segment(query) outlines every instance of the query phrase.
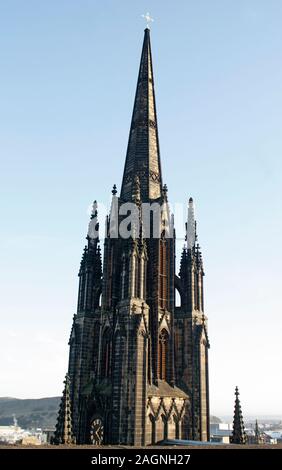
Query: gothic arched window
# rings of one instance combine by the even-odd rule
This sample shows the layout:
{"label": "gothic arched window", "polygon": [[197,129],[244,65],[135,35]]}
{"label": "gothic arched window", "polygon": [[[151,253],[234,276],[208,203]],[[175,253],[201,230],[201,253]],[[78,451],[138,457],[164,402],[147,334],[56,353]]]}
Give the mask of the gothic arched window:
{"label": "gothic arched window", "polygon": [[168,250],[167,243],[163,235],[160,241],[159,252],[159,287],[160,305],[163,309],[167,307],[167,262]]}
{"label": "gothic arched window", "polygon": [[112,346],[110,332],[110,328],[106,329],[103,335],[102,342],[102,351],[101,364],[102,376],[107,379],[110,375],[111,367],[111,358]]}
{"label": "gothic arched window", "polygon": [[158,352],[158,375],[159,379],[163,380],[167,380],[167,376],[168,350],[168,333],[164,328],[159,335]]}

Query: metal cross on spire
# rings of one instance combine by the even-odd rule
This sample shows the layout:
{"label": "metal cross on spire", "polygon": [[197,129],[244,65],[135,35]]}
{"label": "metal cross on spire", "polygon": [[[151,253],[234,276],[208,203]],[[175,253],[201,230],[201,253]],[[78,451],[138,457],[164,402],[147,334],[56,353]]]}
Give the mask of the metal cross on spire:
{"label": "metal cross on spire", "polygon": [[142,17],[146,20],[148,30],[149,28],[150,30],[150,22],[153,22],[154,20],[150,15],[148,11],[145,15],[143,13]]}

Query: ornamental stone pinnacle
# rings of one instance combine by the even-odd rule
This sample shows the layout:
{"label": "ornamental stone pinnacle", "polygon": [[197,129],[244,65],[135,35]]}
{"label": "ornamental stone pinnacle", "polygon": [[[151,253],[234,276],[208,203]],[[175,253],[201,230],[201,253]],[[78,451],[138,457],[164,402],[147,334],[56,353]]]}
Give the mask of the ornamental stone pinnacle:
{"label": "ornamental stone pinnacle", "polygon": [[243,418],[240,401],[239,398],[239,391],[237,386],[236,385],[235,392],[235,405],[234,409],[233,428],[232,435],[230,439],[230,442],[234,444],[246,444],[246,435],[245,431]]}
{"label": "ornamental stone pinnacle", "polygon": [[72,415],[70,393],[70,379],[67,373],[64,382],[65,385],[60,405],[57,421],[55,433],[53,443],[58,445],[61,444],[75,444],[75,439],[73,435],[72,426]]}

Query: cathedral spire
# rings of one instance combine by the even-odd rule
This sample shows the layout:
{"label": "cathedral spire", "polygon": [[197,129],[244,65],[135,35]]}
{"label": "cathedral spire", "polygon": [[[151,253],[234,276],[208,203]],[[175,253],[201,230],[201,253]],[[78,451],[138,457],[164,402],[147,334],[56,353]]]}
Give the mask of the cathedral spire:
{"label": "cathedral spire", "polygon": [[141,197],[143,202],[160,198],[162,193],[162,182],[160,156],[158,133],[155,97],[153,71],[150,38],[150,30],[146,27],[145,32],[135,98],[129,137],[121,191],[121,199],[125,201],[131,201],[135,176],[139,176]]}
{"label": "cathedral spire", "polygon": [[239,391],[237,386],[236,385],[235,392],[235,406],[234,410],[233,427],[232,435],[230,441],[234,444],[245,444],[246,442],[246,435],[244,427],[243,417],[239,398]]}

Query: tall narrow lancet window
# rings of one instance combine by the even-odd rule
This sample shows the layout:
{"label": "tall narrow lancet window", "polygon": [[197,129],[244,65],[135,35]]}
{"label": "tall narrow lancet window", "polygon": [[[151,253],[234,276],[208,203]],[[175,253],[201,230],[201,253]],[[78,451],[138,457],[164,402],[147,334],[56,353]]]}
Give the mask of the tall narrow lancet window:
{"label": "tall narrow lancet window", "polygon": [[123,253],[122,259],[122,263],[121,280],[121,299],[124,299],[125,297],[125,290],[126,272],[126,261],[125,256]]}
{"label": "tall narrow lancet window", "polygon": [[163,380],[167,380],[167,372],[168,366],[167,368],[168,356],[168,333],[164,328],[159,335],[158,352],[158,375],[159,379]]}
{"label": "tall narrow lancet window", "polygon": [[166,308],[167,294],[167,265],[166,240],[163,238],[161,238],[160,243],[160,247],[159,268],[159,287],[160,305],[162,308]]}
{"label": "tall narrow lancet window", "polygon": [[102,360],[101,364],[102,376],[107,379],[110,375],[111,369],[111,360],[112,344],[111,340],[110,329],[108,328],[104,333],[102,341]]}
{"label": "tall narrow lancet window", "polygon": [[134,281],[135,287],[134,296],[136,297],[140,297],[140,287],[139,283],[140,269],[140,259],[135,254],[135,283]]}
{"label": "tall narrow lancet window", "polygon": [[196,271],[194,274],[194,299],[195,309],[198,310],[199,310],[199,285],[198,274]]}

